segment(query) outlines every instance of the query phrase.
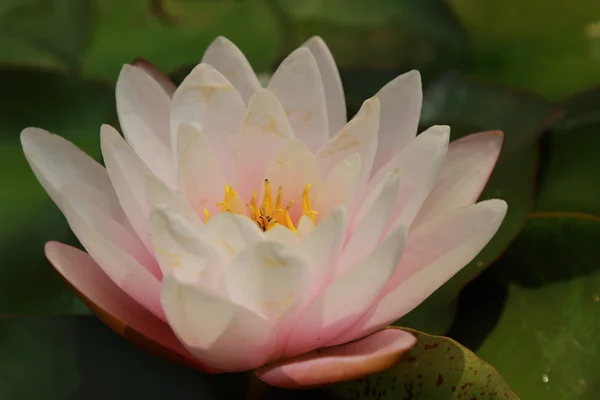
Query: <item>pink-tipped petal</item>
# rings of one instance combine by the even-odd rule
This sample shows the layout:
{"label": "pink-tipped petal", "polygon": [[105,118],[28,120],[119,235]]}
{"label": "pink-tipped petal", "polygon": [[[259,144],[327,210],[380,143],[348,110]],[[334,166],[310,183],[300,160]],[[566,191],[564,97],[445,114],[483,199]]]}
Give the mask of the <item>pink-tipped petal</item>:
{"label": "pink-tipped petal", "polygon": [[329,127],[329,135],[335,134],[347,121],[346,107],[344,93],[340,75],[331,51],[320,37],[314,36],[302,45],[308,48],[313,55],[317,63],[322,79],[324,87],[327,106],[327,111]]}
{"label": "pink-tipped petal", "polygon": [[142,69],[149,75],[162,87],[169,97],[173,97],[172,96],[176,89],[176,86],[171,80],[168,76],[161,71],[154,65],[147,60],[142,58],[137,58],[133,61],[132,65]]}
{"label": "pink-tipped petal", "polygon": [[255,73],[245,56],[235,44],[223,36],[219,36],[210,44],[203,55],[202,62],[211,65],[228,79],[235,87],[239,92],[246,105],[255,91],[262,87]]}
{"label": "pink-tipped petal", "polygon": [[142,68],[126,64],[122,69],[116,85],[116,100],[119,119],[124,136],[129,144],[156,176],[165,182],[172,188],[175,184],[175,166],[173,162],[170,141],[170,134],[169,117],[171,105],[171,99],[160,84]]}
{"label": "pink-tipped petal", "polygon": [[374,174],[391,159],[394,154],[404,149],[416,136],[420,117],[422,102],[422,89],[420,73],[414,70],[397,77],[384,86],[375,96],[381,101],[381,113],[378,148],[372,170]]}
{"label": "pink-tipped petal", "polygon": [[270,80],[268,87],[278,98],[286,111],[294,132],[294,136],[304,141],[314,153],[327,141],[329,126],[327,116],[327,107],[322,78],[316,61],[310,50],[301,46],[289,55],[281,64]]}
{"label": "pink-tipped petal", "polygon": [[475,203],[485,186],[497,161],[503,142],[503,135],[501,131],[492,131],[469,135],[450,143],[446,159],[437,179],[436,184],[421,208],[414,222],[415,227],[442,214],[446,211],[467,206]]}
{"label": "pink-tipped petal", "polygon": [[90,309],[105,323],[118,334],[149,351],[174,361],[180,362],[209,372],[213,372],[202,366],[181,344],[167,324],[150,313],[119,288],[110,279],[87,253],[67,245],[56,242],[48,242],[45,247],[46,257],[57,271],[78,294]]}
{"label": "pink-tipped petal", "polygon": [[399,362],[403,355],[416,344],[416,338],[409,333],[396,328],[390,327],[357,341],[334,347],[323,348],[300,356],[260,368],[255,371],[257,377],[272,386],[288,389],[294,389],[315,387],[358,379],[390,368]]}

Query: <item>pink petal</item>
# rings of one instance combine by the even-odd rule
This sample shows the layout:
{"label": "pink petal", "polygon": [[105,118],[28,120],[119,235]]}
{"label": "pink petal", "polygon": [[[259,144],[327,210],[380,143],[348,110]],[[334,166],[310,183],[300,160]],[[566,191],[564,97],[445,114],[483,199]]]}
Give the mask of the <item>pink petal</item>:
{"label": "pink petal", "polygon": [[204,54],[201,62],[211,65],[230,81],[239,92],[246,105],[255,91],[260,89],[261,85],[251,66],[245,56],[235,44],[223,36],[219,36],[209,45]]}
{"label": "pink petal", "polygon": [[346,107],[342,83],[336,63],[329,49],[323,40],[319,36],[314,36],[302,45],[309,49],[313,55],[317,63],[320,72],[324,87],[327,106],[327,111],[329,127],[329,134],[332,135],[345,125],[347,120]]}
{"label": "pink petal", "polygon": [[334,347],[320,349],[306,354],[257,369],[255,373],[260,379],[273,386],[288,389],[309,388],[358,379],[390,368],[400,361],[403,355],[416,344],[416,338],[408,333],[396,328],[388,328],[357,341]]}
{"label": "pink petal", "polygon": [[134,66],[142,69],[156,81],[162,87],[169,97],[171,97],[176,89],[176,86],[171,80],[168,76],[161,71],[154,65],[148,61],[142,58],[136,58],[132,64]]}
{"label": "pink petal", "polygon": [[400,318],[418,305],[474,258],[496,233],[506,213],[507,205],[503,200],[489,200],[459,209],[450,211],[437,218],[422,225],[410,233],[407,245],[401,261],[394,275],[380,294],[380,299],[372,309],[355,325],[330,344],[337,344],[356,339],[379,329]]}
{"label": "pink petal", "polygon": [[88,254],[70,246],[55,242],[47,242],[45,249],[46,257],[58,272],[74,289],[96,315],[112,329],[120,335],[151,352],[169,359],[206,370],[181,344],[167,324],[150,313],[136,302],[113,283],[92,259]]}
{"label": "pink petal", "polygon": [[161,300],[169,323],[178,337],[189,350],[205,364],[225,372],[236,372],[260,367],[270,356],[276,340],[271,324],[264,318],[249,310],[196,285],[180,282],[173,276],[167,275],[163,282]]}
{"label": "pink petal", "polygon": [[384,86],[375,96],[381,101],[381,113],[378,148],[372,170],[374,174],[398,152],[404,149],[416,136],[421,112],[422,100],[421,78],[418,71],[414,70],[397,77]]}
{"label": "pink petal", "polygon": [[328,123],[327,106],[322,78],[316,60],[309,49],[300,47],[289,55],[280,65],[270,80],[268,87],[277,97],[286,111],[294,132],[294,136],[305,142],[314,153],[327,141],[329,127]]}
{"label": "pink petal", "polygon": [[501,131],[494,131],[474,134],[457,140],[450,143],[446,159],[435,185],[421,209],[414,222],[415,227],[442,214],[446,211],[467,206],[475,203],[485,186],[496,163],[503,143],[503,135]]}
{"label": "pink petal", "polygon": [[330,173],[325,180],[318,194],[314,200],[314,209],[318,211],[317,219],[321,220],[327,216],[336,206],[343,205],[349,210],[355,201],[362,169],[362,162],[360,154],[354,153],[348,156],[332,169]]}
{"label": "pink petal", "polygon": [[129,65],[125,65],[122,69],[117,82],[116,91],[116,101],[120,124],[124,135],[128,143],[157,177],[167,183],[170,187],[174,187],[175,172],[171,148],[169,118],[171,103],[171,99],[160,84],[142,68]]}

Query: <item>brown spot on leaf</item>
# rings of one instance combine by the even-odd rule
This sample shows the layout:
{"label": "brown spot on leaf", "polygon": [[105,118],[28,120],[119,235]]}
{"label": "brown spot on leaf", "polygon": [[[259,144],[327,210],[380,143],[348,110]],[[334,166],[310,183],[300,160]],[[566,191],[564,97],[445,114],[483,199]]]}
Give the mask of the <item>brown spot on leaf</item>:
{"label": "brown spot on leaf", "polygon": [[444,379],[442,375],[440,374],[439,373],[437,378],[436,385],[436,386],[440,387],[443,383]]}

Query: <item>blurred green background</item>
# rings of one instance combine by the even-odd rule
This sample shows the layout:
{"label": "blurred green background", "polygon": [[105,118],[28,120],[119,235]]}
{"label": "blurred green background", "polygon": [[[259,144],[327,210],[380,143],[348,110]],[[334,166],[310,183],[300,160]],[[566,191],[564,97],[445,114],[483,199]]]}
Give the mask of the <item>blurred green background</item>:
{"label": "blurred green background", "polygon": [[[85,380],[90,393],[97,389],[77,368],[77,351],[54,340],[48,329],[73,334],[100,329],[96,343],[115,339],[85,317],[49,317],[45,315],[90,313],[45,262],[42,245],[50,239],[77,244],[64,220],[29,170],[20,148],[19,133],[26,126],[38,126],[64,136],[94,156],[99,157],[99,128],[102,123],[117,125],[113,90],[121,65],[142,56],[178,81],[202,56],[204,49],[218,35],[227,36],[241,48],[257,72],[269,74],[288,53],[312,35],[323,36],[339,65],[350,112],[356,111],[361,102],[398,74],[414,68],[422,71],[424,86],[423,127],[437,123],[452,125],[452,139],[481,130],[502,129],[506,139],[503,155],[482,198],[501,197],[509,203],[509,213],[496,239],[468,266],[399,324],[436,334],[450,334],[496,367],[518,394],[527,399],[600,399],[600,375],[594,367],[600,360],[600,266],[600,160],[600,3],[596,0],[508,0],[500,1],[460,0],[0,0],[0,179],[3,189],[0,199],[0,315],[6,316],[0,329],[0,399],[63,398]],[[66,367],[57,369],[50,380],[44,371],[59,361]],[[40,346],[37,358],[22,357],[33,344]],[[109,365],[100,364],[98,374],[109,377]],[[22,385],[33,378],[43,382],[39,387]],[[131,353],[138,365],[153,365],[137,359],[145,355]],[[164,379],[183,379],[179,373]],[[53,354],[49,348],[62,348]]]}

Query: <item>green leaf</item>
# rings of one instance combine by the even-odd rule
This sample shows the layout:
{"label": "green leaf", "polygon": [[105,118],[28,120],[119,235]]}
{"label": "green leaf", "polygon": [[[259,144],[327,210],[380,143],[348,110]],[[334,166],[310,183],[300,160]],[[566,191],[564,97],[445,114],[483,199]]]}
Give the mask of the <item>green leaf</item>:
{"label": "green leaf", "polygon": [[544,144],[543,168],[540,175],[539,193],[536,202],[535,210],[542,212],[548,211],[555,212],[575,212],[588,213],[600,216],[600,177],[598,173],[600,169],[600,159],[597,152],[600,147],[600,90],[595,89],[578,94],[564,103],[566,111],[565,117],[552,133],[545,137]]}
{"label": "green leaf", "polygon": [[80,64],[81,58],[91,34],[92,26],[92,6],[90,0],[63,0],[59,1],[39,0],[4,0],[0,5],[0,60],[0,64],[6,62],[39,66],[44,65],[76,69]]}
{"label": "green leaf", "polygon": [[361,380],[335,385],[332,391],[343,399],[369,400],[426,399],[446,400],[455,399],[499,399],[507,400],[519,398],[496,370],[469,350],[453,340],[445,337],[432,336],[416,331],[408,330],[418,338],[417,345],[409,351],[398,365],[382,373],[373,375]]}
{"label": "green leaf", "polygon": [[554,106],[542,99],[532,95],[507,89],[484,85],[453,75],[449,75],[432,84],[425,92],[421,125],[447,124],[452,127],[452,140],[477,131],[500,129],[504,132],[505,142],[499,161],[480,199],[501,198],[508,202],[508,213],[498,233],[475,259],[416,309],[400,320],[397,324],[439,334],[447,332],[454,318],[455,302],[460,290],[492,262],[501,255],[521,229],[523,222],[533,203],[538,154],[537,140],[543,129],[555,120],[558,114]]}
{"label": "green leaf", "polygon": [[[526,227],[509,250],[486,274],[485,280],[474,287],[472,295],[461,300],[461,316],[453,336],[473,349],[478,347],[477,354],[493,364],[524,399],[568,400],[600,398],[600,372],[597,367],[600,360],[600,321],[598,314],[600,307],[600,246],[600,219],[592,216],[564,217],[553,216],[529,219]],[[494,313],[489,304],[499,304],[503,307],[497,321],[481,326],[486,314]],[[483,317],[474,319],[474,312]],[[480,311],[483,303],[486,311]]]}
{"label": "green leaf", "polygon": [[31,171],[22,152],[19,136],[21,130],[28,126],[41,127],[67,138],[93,156],[98,157],[100,153],[99,132],[101,123],[110,123],[114,118],[113,90],[104,84],[67,76],[60,73],[4,68],[0,70],[0,86],[3,92],[0,98],[0,158],[3,163],[0,179],[6,187],[11,188],[0,199],[0,257],[3,261],[0,270],[0,314],[6,314],[86,311],[82,304],[48,264],[43,254],[44,243],[49,240],[57,240],[76,243],[61,213],[53,204]]}
{"label": "green leaf", "polygon": [[159,359],[137,348],[110,330],[94,317],[71,316],[47,317],[17,317],[0,320],[0,399],[42,399],[53,400],[76,399],[113,399],[117,400],[173,398],[174,394],[177,399],[232,399],[243,398],[246,377],[240,374],[234,375],[211,376]]}
{"label": "green leaf", "polygon": [[103,77],[115,80],[123,64],[130,62],[138,57],[143,57],[154,64],[165,73],[170,73],[181,66],[199,62],[206,47],[219,35],[226,36],[237,44],[258,71],[271,66],[277,56],[281,44],[279,26],[265,1],[238,1],[230,0],[208,1],[149,0],[101,0],[96,5],[96,26],[93,39],[87,51],[83,69],[84,74]]}
{"label": "green leaf", "polygon": [[591,84],[600,83],[600,2],[593,0],[579,0],[571,7],[565,8],[565,2],[561,0],[509,0],[500,2],[475,0],[451,0],[449,2],[467,30],[474,49],[474,66],[473,71],[477,76],[499,83],[524,87],[555,99],[561,98],[583,89]]}

